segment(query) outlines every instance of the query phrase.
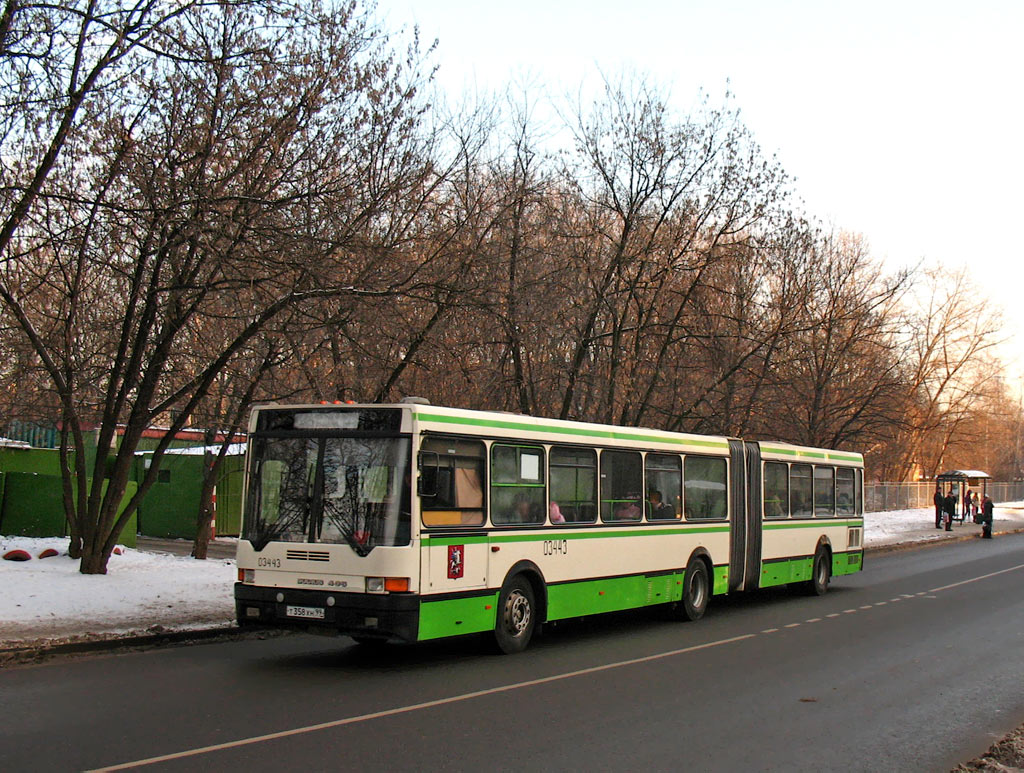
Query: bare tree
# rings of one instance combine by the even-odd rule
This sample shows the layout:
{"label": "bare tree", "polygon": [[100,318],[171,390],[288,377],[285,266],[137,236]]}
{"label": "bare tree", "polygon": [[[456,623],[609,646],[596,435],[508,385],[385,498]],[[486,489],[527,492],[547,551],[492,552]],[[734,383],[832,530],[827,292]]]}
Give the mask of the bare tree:
{"label": "bare tree", "polygon": [[[48,373],[62,408],[65,494],[73,554],[81,554],[83,573],[102,573],[120,531],[155,478],[159,460],[172,438],[206,397],[221,372],[280,314],[310,299],[351,295],[388,296],[416,280],[392,263],[387,241],[401,201],[431,173],[420,142],[419,123],[425,105],[415,97],[423,76],[415,47],[401,60],[358,6],[265,3],[248,10],[228,3],[214,7],[186,7],[156,27],[162,46],[132,71],[118,70],[119,90],[105,94],[88,130],[65,155],[61,175],[34,192],[34,205],[10,217],[24,221],[6,248],[0,292],[24,339]],[[122,507],[135,448],[145,428],[169,415],[169,428],[137,493]],[[203,362],[190,362],[184,349],[196,331],[216,327],[223,344]],[[87,468],[86,427],[99,426],[95,464]]]}

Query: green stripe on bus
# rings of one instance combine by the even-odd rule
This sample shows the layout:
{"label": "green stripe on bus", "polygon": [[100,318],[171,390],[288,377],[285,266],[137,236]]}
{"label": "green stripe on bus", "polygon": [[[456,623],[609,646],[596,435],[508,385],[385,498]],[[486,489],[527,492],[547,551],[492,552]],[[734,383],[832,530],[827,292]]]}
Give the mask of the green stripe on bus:
{"label": "green stripe on bus", "polygon": [[487,419],[423,413],[416,413],[417,418],[421,421],[516,430],[630,441],[642,441],[694,446],[727,450],[728,442],[642,434],[622,431],[602,430],[570,426],[552,426],[540,424],[531,424],[519,421]]}
{"label": "green stripe on bus", "polygon": [[[762,562],[761,574],[759,587],[768,587],[790,583],[810,581],[812,575],[813,565],[813,557],[801,557],[787,560],[774,560]],[[862,550],[856,550],[847,552],[838,552],[833,554],[831,572],[832,576],[838,576],[850,574],[861,571],[862,565]]]}
{"label": "green stripe on bus", "polygon": [[838,576],[855,573],[861,571],[863,551],[861,549],[847,552],[841,552],[833,554],[832,569],[832,576]]}
{"label": "green stripe on bus", "polygon": [[557,620],[607,612],[618,611],[681,600],[683,573],[653,576],[640,575],[592,580],[554,585],[548,587],[548,620]]}
{"label": "green stripe on bus", "polygon": [[666,529],[637,529],[610,531],[601,531],[557,532],[553,529],[545,532],[532,532],[528,534],[502,534],[470,536],[423,535],[422,540],[432,545],[443,545],[493,543],[508,543],[559,540],[598,539],[626,537],[682,535],[705,533],[729,532],[729,525],[722,526]]}
{"label": "green stripe on bus", "polygon": [[853,520],[833,519],[824,517],[813,521],[789,522],[764,522],[763,529],[767,531],[771,530],[801,528],[834,527],[858,527],[863,525],[863,520]]}
{"label": "green stripe on bus", "polygon": [[806,581],[811,579],[813,557],[804,557],[782,561],[762,562],[761,574],[759,587],[769,587],[783,584]]}
{"label": "green stripe on bus", "polygon": [[712,593],[715,595],[723,594],[728,592],[729,574],[729,570],[728,566],[716,566],[713,571],[714,576]]}
{"label": "green stripe on bus", "polygon": [[498,595],[497,591],[491,594],[467,598],[432,600],[423,596],[420,607],[418,637],[420,641],[450,636],[493,630],[494,626]]}
{"label": "green stripe on bus", "polygon": [[823,459],[859,463],[863,463],[863,457],[835,452],[827,451],[820,452],[797,449],[775,447],[761,442],[761,448],[763,452],[771,453],[796,457],[808,457],[818,459]]}

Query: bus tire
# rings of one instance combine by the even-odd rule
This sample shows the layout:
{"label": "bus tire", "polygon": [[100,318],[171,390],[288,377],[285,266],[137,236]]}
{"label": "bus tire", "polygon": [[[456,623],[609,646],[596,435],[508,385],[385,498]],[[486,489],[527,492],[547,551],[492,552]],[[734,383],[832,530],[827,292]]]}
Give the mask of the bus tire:
{"label": "bus tire", "polygon": [[526,579],[520,575],[509,579],[500,591],[494,633],[496,646],[500,653],[515,654],[525,650],[531,639],[536,626],[538,612],[532,587]]}
{"label": "bus tire", "polygon": [[829,551],[823,546],[819,546],[815,554],[812,566],[812,578],[805,585],[806,592],[810,595],[819,596],[826,594],[831,577],[831,563]]}
{"label": "bus tire", "polygon": [[687,566],[684,577],[682,600],[680,604],[681,617],[687,620],[694,621],[702,618],[706,610],[710,595],[710,581],[707,566],[701,558],[693,558]]}

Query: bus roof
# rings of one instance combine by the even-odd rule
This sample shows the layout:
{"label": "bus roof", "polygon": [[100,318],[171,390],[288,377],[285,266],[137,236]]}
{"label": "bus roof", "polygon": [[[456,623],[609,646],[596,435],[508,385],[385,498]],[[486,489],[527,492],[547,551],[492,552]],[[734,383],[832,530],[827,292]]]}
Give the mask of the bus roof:
{"label": "bus roof", "polygon": [[[356,410],[392,408],[404,410],[421,430],[505,438],[524,438],[539,442],[556,440],[598,443],[621,447],[651,446],[666,450],[723,455],[728,453],[730,437],[676,432],[643,427],[633,427],[537,417],[519,413],[456,408],[411,401],[391,404],[265,404],[254,408],[254,412],[263,409]],[[862,454],[762,440],[759,444],[764,458],[783,461],[832,462],[863,466]]]}

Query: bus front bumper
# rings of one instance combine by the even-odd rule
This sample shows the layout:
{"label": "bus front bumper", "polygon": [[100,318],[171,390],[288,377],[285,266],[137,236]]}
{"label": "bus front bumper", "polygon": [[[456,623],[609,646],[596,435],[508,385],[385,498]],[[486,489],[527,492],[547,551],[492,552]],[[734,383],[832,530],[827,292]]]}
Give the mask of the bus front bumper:
{"label": "bus front bumper", "polygon": [[334,633],[370,638],[416,641],[418,632],[419,597],[411,594],[385,594],[381,595],[342,593],[314,590],[259,587],[236,582],[234,589],[236,615],[239,626],[260,626],[288,628],[315,633]]}

